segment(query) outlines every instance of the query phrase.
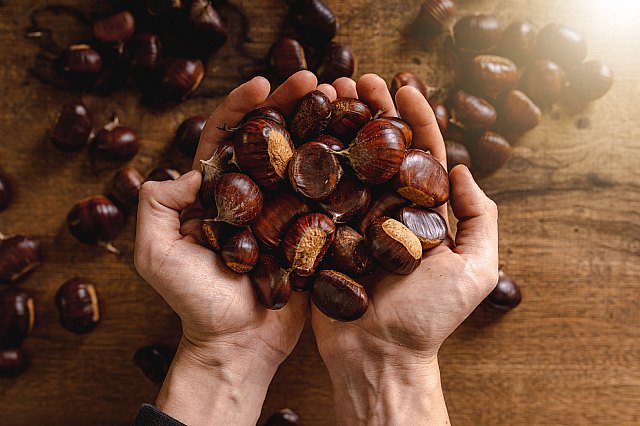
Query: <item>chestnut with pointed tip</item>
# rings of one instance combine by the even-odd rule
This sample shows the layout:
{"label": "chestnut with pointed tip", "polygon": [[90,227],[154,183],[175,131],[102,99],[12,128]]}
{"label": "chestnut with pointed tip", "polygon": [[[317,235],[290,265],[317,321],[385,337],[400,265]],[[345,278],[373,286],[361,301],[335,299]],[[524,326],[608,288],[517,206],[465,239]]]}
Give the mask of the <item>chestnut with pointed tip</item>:
{"label": "chestnut with pointed tip", "polygon": [[441,205],[448,201],[449,197],[449,180],[447,172],[434,156],[421,150],[413,149],[409,149],[406,153],[405,158],[398,172],[392,181],[393,186],[398,193],[418,206],[429,207],[436,207]]}
{"label": "chestnut with pointed tip", "polygon": [[207,117],[203,115],[197,115],[188,118],[182,122],[176,131],[173,142],[176,147],[181,153],[190,158],[194,158],[199,143],[200,137],[207,121]]}
{"label": "chestnut with pointed tip", "polygon": [[263,195],[259,188],[248,176],[241,173],[228,173],[221,176],[218,180],[214,190],[214,194],[217,216],[214,220],[219,221],[223,221],[235,226],[243,226],[247,225],[261,213],[263,205]]}
{"label": "chestnut with pointed tip", "polygon": [[0,283],[5,284],[12,284],[17,282],[27,275],[39,265],[43,261],[41,246],[40,242],[34,239],[20,235],[7,236],[7,237],[0,235]]}
{"label": "chestnut with pointed tip", "polygon": [[345,274],[332,270],[324,270],[318,272],[314,281],[311,296],[313,302],[318,309],[329,318],[344,322],[353,321],[363,316],[367,310],[368,306],[368,296],[363,286]]}
{"label": "chestnut with pointed tip", "polygon": [[570,71],[587,57],[587,43],[583,36],[579,33],[572,29],[560,24],[551,23],[541,29],[538,34],[534,54],[536,58],[550,60],[558,64],[566,71]]}
{"label": "chestnut with pointed tip", "polygon": [[364,211],[369,205],[371,198],[371,192],[370,187],[366,185],[350,174],[345,174],[340,180],[335,190],[327,197],[317,202],[321,208],[331,217],[334,222],[339,223],[346,222],[356,217]]}
{"label": "chestnut with pointed tip", "polygon": [[55,296],[55,301],[59,316],[60,322],[65,329],[75,333],[85,333],[93,330],[100,320],[100,313],[98,296],[94,285],[83,278],[76,277],[69,280],[63,284],[58,290]]}
{"label": "chestnut with pointed tip", "polygon": [[173,168],[164,166],[160,166],[152,170],[147,176],[146,181],[170,181],[178,179],[182,175],[179,171]]}
{"label": "chestnut with pointed tip", "polygon": [[566,73],[559,65],[551,61],[543,59],[534,61],[531,65],[526,68],[520,80],[519,88],[537,105],[543,108],[548,108],[554,103],[559,100],[566,86]]}
{"label": "chestnut with pointed tip", "polygon": [[115,173],[108,186],[108,192],[110,196],[128,210],[134,210],[138,204],[138,201],[140,188],[144,182],[143,176],[134,167],[124,167]]}
{"label": "chestnut with pointed tip", "polygon": [[10,349],[0,349],[0,377],[5,378],[16,377],[23,373],[27,368],[29,363],[28,359],[23,350],[16,348],[12,348]]}
{"label": "chestnut with pointed tip", "polygon": [[94,23],[93,28],[93,35],[98,40],[105,43],[119,43],[128,40],[133,34],[135,30],[135,21],[134,17],[130,12],[125,10],[114,15],[102,19]]}
{"label": "chestnut with pointed tip", "polygon": [[269,254],[260,254],[257,262],[253,269],[248,273],[256,292],[258,299],[262,305],[268,309],[275,310],[281,309],[288,303],[292,292],[291,283],[289,278],[290,272],[282,267],[274,256]]}
{"label": "chestnut with pointed tip", "polygon": [[419,238],[423,251],[431,249],[442,243],[447,236],[448,230],[446,222],[440,214],[433,210],[411,207],[402,207],[397,214],[397,219]]}
{"label": "chestnut with pointed tip", "polygon": [[306,276],[311,275],[322,260],[326,252],[333,241],[336,228],[332,220],[325,215],[318,213],[310,213],[299,218],[291,227],[286,234],[281,247],[284,256],[293,270],[301,276]]}
{"label": "chestnut with pointed tip", "polygon": [[592,101],[605,95],[610,89],[613,84],[613,73],[610,67],[600,61],[594,60],[590,60],[578,65],[571,73],[568,78],[569,82],[568,89],[573,95],[582,100],[588,101]]}
{"label": "chestnut with pointed tip", "polygon": [[488,305],[497,310],[505,312],[514,308],[520,304],[522,298],[519,286],[513,281],[514,280],[500,269],[498,282],[496,286],[486,298],[485,301]]}
{"label": "chestnut with pointed tip", "polygon": [[263,426],[302,426],[302,421],[299,415],[292,410],[288,408],[284,408],[272,414]]}
{"label": "chestnut with pointed tip", "polygon": [[423,41],[426,41],[439,35],[445,30],[445,26],[450,19],[456,14],[456,3],[452,0],[427,0],[422,3],[418,14],[411,27],[412,34],[417,38]]}
{"label": "chestnut with pointed tip", "polygon": [[165,379],[175,354],[176,350],[162,344],[155,344],[143,347],[137,350],[134,355],[134,363],[151,382],[156,383],[162,383]]}
{"label": "chestnut with pointed tip", "polygon": [[292,38],[280,38],[273,43],[269,52],[269,60],[271,68],[279,79],[283,81],[297,72],[308,68],[305,52],[303,46],[296,40]]}
{"label": "chestnut with pointed tip", "polygon": [[60,150],[66,152],[77,151],[86,145],[92,132],[92,128],[93,124],[91,115],[83,103],[76,101],[71,101],[63,105],[50,138],[54,146]]}
{"label": "chestnut with pointed tip", "polygon": [[422,244],[416,235],[404,225],[398,221],[386,216],[377,219],[367,228],[365,236],[368,250],[371,255],[381,266],[390,271],[399,274],[408,274],[412,272],[420,265],[422,257]]}
{"label": "chestnut with pointed tip", "polygon": [[111,242],[121,231],[124,225],[124,216],[122,210],[109,199],[101,195],[97,195],[83,199],[76,203],[69,212],[67,216],[67,225],[72,235],[79,241],[85,244],[102,246],[114,254],[120,254],[119,250],[114,247]]}
{"label": "chestnut with pointed tip", "polygon": [[138,152],[140,148],[140,142],[136,131],[132,128],[121,125],[116,116],[112,121],[99,130],[92,142],[90,148],[92,156],[99,157],[111,161],[125,161],[134,157]]}
{"label": "chestnut with pointed tip", "polygon": [[529,97],[519,90],[511,90],[500,97],[497,102],[498,122],[501,128],[512,130],[516,132],[525,132],[532,129],[537,126],[540,122],[542,114],[540,109]]}
{"label": "chestnut with pointed tip", "polygon": [[85,44],[74,44],[64,51],[59,59],[59,67],[66,78],[72,86],[81,87],[86,87],[92,85],[96,80],[102,70],[103,62],[99,53],[90,46]]}
{"label": "chestnut with pointed tip", "polygon": [[351,48],[346,44],[334,42],[330,42],[321,49],[319,54],[320,58],[316,71],[319,83],[324,83],[331,84],[337,79],[341,77],[352,78],[356,67],[356,57]]}
{"label": "chestnut with pointed tip", "polygon": [[220,16],[212,5],[210,0],[191,0],[188,5],[188,20],[195,32],[194,37],[197,45],[205,52],[214,52],[226,43],[228,36],[227,30]]}
{"label": "chestnut with pointed tip", "polygon": [[212,208],[215,204],[215,199],[214,194],[215,186],[218,180],[223,174],[237,170],[230,162],[234,154],[232,141],[226,140],[218,141],[211,156],[208,160],[200,160],[201,172],[203,176],[199,193],[199,199],[204,208]]}
{"label": "chestnut with pointed tip", "polygon": [[537,32],[533,24],[526,20],[520,20],[512,23],[505,29],[496,50],[496,54],[507,57],[516,63],[521,64],[527,62],[532,56],[536,44]]}
{"label": "chestnut with pointed tip", "polygon": [[330,195],[336,188],[343,174],[343,170],[336,155],[330,152],[329,147],[323,143],[311,141],[301,145],[294,153],[289,163],[288,171],[290,184],[294,191],[310,199],[315,200],[321,199]]}
{"label": "chestnut with pointed tip", "polygon": [[394,192],[386,192],[373,199],[358,225],[358,230],[363,236],[366,232],[366,228],[377,219],[383,216],[395,216],[396,212],[402,207],[408,205],[410,202],[405,198]]}
{"label": "chestnut with pointed tip", "polygon": [[467,74],[468,82],[473,90],[481,95],[491,98],[495,98],[500,94],[506,92],[515,88],[518,83],[519,75],[517,65],[509,59],[504,57],[492,55],[476,55],[468,65]]}
{"label": "chestnut with pointed tip", "polygon": [[372,258],[368,254],[366,250],[366,243],[364,237],[352,228],[348,226],[342,226],[336,230],[335,238],[328,252],[328,258],[337,270],[350,276],[359,277],[357,276],[369,275],[375,271],[376,265]]}
{"label": "chestnut with pointed tip", "polygon": [[307,203],[292,193],[283,191],[270,193],[265,195],[262,213],[252,222],[251,227],[255,236],[264,246],[271,250],[277,249],[281,244],[287,232],[299,217],[310,212],[310,209]]}
{"label": "chestnut with pointed tip", "polygon": [[220,254],[227,267],[233,271],[240,274],[249,272],[255,265],[258,259],[259,253],[259,249],[258,244],[250,228],[247,226],[239,229],[234,229],[226,239],[222,245],[220,250]]}
{"label": "chestnut with pointed tip", "polygon": [[469,145],[469,150],[471,154],[474,169],[484,174],[493,172],[497,170],[507,162],[511,155],[512,149],[510,144],[504,137],[499,134],[494,132],[486,131],[471,141]]}
{"label": "chestnut with pointed tip", "polygon": [[448,139],[444,141],[445,145],[446,152],[447,158],[447,167],[450,172],[456,165],[462,164],[471,170],[472,166],[472,163],[470,154],[466,146],[458,142]]}
{"label": "chestnut with pointed tip", "polygon": [[15,287],[12,287],[0,293],[0,348],[7,348],[9,347],[14,348],[18,347],[30,333],[33,327],[35,318],[34,303],[34,299],[27,293]]}
{"label": "chestnut with pointed tip", "polygon": [[339,98],[332,102],[332,108],[331,119],[326,128],[326,132],[340,140],[348,144],[357,134],[360,129],[372,119],[372,115],[370,110],[366,104],[358,99],[350,98]]}
{"label": "chestnut with pointed tip", "polygon": [[453,113],[454,119],[468,128],[475,129],[489,129],[496,123],[497,117],[497,113],[494,107],[489,102],[482,98],[471,94],[462,90],[458,90],[452,98],[451,107]]}
{"label": "chestnut with pointed tip", "polygon": [[285,120],[282,114],[277,110],[273,108],[267,107],[259,107],[247,113],[243,119],[243,123],[244,123],[253,119],[263,119],[270,120],[282,126],[286,126]]}
{"label": "chestnut with pointed tip", "polygon": [[325,128],[331,119],[332,105],[328,97],[322,91],[314,90],[301,98],[295,107],[289,127],[290,134],[297,146],[318,136]]}
{"label": "chestnut with pointed tip", "polygon": [[500,23],[496,17],[482,14],[470,15],[460,18],[455,24],[453,28],[453,37],[457,48],[464,53],[481,53],[488,52],[496,46],[500,39],[502,33],[502,29]]}
{"label": "chestnut with pointed tip", "polygon": [[0,212],[6,209],[11,201],[12,195],[11,183],[7,175],[1,172],[0,173]]}
{"label": "chestnut with pointed tip", "polygon": [[428,88],[417,75],[411,72],[407,71],[401,71],[396,74],[391,81],[390,86],[390,94],[395,101],[396,93],[401,87],[408,86],[416,88],[426,99],[428,95]]}
{"label": "chestnut with pointed tip", "polygon": [[338,24],[336,16],[328,5],[322,0],[292,0],[289,5],[290,9],[289,18],[293,27],[299,36],[303,41],[316,46],[320,46],[333,39],[337,33]]}

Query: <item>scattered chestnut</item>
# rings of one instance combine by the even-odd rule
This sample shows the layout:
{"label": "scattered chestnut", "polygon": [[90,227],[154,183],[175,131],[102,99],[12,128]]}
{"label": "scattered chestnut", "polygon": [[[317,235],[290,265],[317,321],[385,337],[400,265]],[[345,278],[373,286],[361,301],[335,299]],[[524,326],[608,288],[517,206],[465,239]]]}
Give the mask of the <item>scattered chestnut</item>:
{"label": "scattered chestnut", "polygon": [[411,207],[402,207],[397,214],[397,219],[419,238],[423,252],[437,246],[444,241],[447,236],[448,230],[446,222],[440,214],[433,210]]}
{"label": "scattered chestnut", "polygon": [[147,11],[150,15],[156,16],[160,16],[168,14],[180,10],[183,6],[183,0],[146,0],[145,3]]}
{"label": "scattered chestnut", "polygon": [[112,161],[125,161],[134,157],[138,152],[140,148],[140,142],[136,131],[132,128],[120,125],[118,118],[114,117],[113,121],[105,125],[96,135],[92,142],[90,147],[92,155]]}
{"label": "scattered chestnut", "polygon": [[383,183],[389,180],[397,173],[404,158],[405,150],[405,136],[395,125],[384,119],[376,119],[366,124],[360,131],[347,149],[334,152],[340,155],[347,157],[357,177],[366,184],[373,185]]}
{"label": "scattered chestnut", "polygon": [[292,290],[295,291],[302,292],[311,290],[313,281],[316,275],[305,276],[301,276],[294,272],[292,272],[289,277],[291,284]]}
{"label": "scattered chestnut", "polygon": [[279,79],[285,80],[296,72],[307,69],[307,62],[303,46],[297,40],[290,38],[282,38],[273,43],[271,48],[269,54],[271,68]]}
{"label": "scattered chestnut", "polygon": [[443,135],[446,131],[449,123],[449,115],[448,111],[446,107],[443,103],[437,102],[429,101],[429,104],[433,110],[436,121],[441,132]]}
{"label": "scattered chestnut", "polygon": [[243,123],[253,119],[265,119],[270,120],[282,126],[286,126],[285,120],[282,114],[278,111],[272,108],[268,107],[260,107],[246,114],[243,120]]}
{"label": "scattered chestnut", "polygon": [[444,141],[446,150],[447,160],[447,167],[449,171],[453,169],[456,165],[462,164],[471,170],[472,164],[470,154],[466,146],[458,142],[451,140],[447,139]]}
{"label": "scattered chestnut", "polygon": [[445,140],[450,140],[461,143],[465,143],[469,137],[473,132],[466,129],[460,125],[456,123],[450,121],[447,126],[447,128],[443,136]]}
{"label": "scattered chestnut", "polygon": [[333,241],[336,228],[332,220],[325,215],[318,213],[310,213],[299,218],[292,226],[286,234],[281,247],[285,257],[291,267],[298,275],[305,276],[311,275],[320,262]]}
{"label": "scattered chestnut", "polygon": [[220,16],[212,5],[210,0],[191,0],[188,5],[189,22],[195,31],[194,37],[199,45],[203,48],[205,52],[212,52],[218,49],[225,44],[228,38],[228,34],[224,24]]}
{"label": "scattered chestnut", "polygon": [[502,33],[502,29],[500,23],[496,17],[488,15],[478,14],[463,17],[456,22],[453,28],[453,35],[456,46],[461,52],[478,53],[488,52],[496,46],[500,39]]}
{"label": "scattered chestnut", "polygon": [[241,274],[250,271],[255,265],[258,259],[259,253],[258,244],[250,228],[247,226],[236,230],[228,236],[222,245],[220,251],[221,256],[228,268],[237,273]]}
{"label": "scattered chestnut", "polygon": [[83,103],[74,101],[64,104],[57,120],[56,124],[50,138],[54,146],[60,150],[66,152],[75,151],[80,149],[86,145],[92,132],[92,120],[91,115]]}
{"label": "scattered chestnut", "polygon": [[427,98],[428,94],[428,89],[426,85],[422,82],[418,76],[411,72],[407,71],[403,71],[396,74],[391,81],[390,86],[390,91],[391,95],[394,100],[397,92],[400,88],[406,86],[410,86],[415,88]]}
{"label": "scattered chestnut", "polygon": [[356,58],[353,52],[349,46],[345,44],[335,42],[331,42],[323,47],[320,53],[320,60],[316,70],[319,83],[326,83],[330,84],[340,77],[345,77],[352,78],[356,67]]}
{"label": "scattered chestnut", "polygon": [[125,167],[115,173],[108,186],[109,195],[123,207],[128,210],[134,210],[138,203],[139,191],[144,179],[142,175],[133,167]]}
{"label": "scattered chestnut", "polygon": [[413,140],[413,132],[410,126],[406,122],[401,119],[397,117],[383,117],[378,120],[384,120],[388,122],[396,127],[402,131],[404,138],[405,144],[405,148],[409,148]]}
{"label": "scattered chestnut", "polygon": [[234,161],[242,171],[252,177],[260,186],[270,190],[276,189],[283,180],[287,173],[287,167],[295,149],[289,133],[283,126],[269,119],[253,119],[246,122],[235,132],[234,141]]}
{"label": "scattered chestnut", "polygon": [[68,330],[75,333],[85,333],[94,329],[100,319],[100,314],[98,297],[94,285],[83,278],[76,277],[69,280],[63,284],[58,290],[55,296],[55,300],[59,315],[60,322],[63,327]]}
{"label": "scattered chestnut", "polygon": [[292,0],[290,3],[290,10],[289,17],[292,25],[302,40],[313,45],[322,45],[335,37],[338,26],[337,19],[334,13],[324,1],[320,0]]}
{"label": "scattered chestnut", "polygon": [[409,201],[405,198],[394,192],[383,192],[380,196],[373,200],[363,216],[358,226],[358,230],[363,236],[366,232],[366,228],[377,219],[383,216],[392,216],[396,214],[397,210],[404,206],[409,204]]}
{"label": "scattered chestnut", "polygon": [[111,242],[120,232],[124,225],[124,216],[122,210],[110,200],[102,195],[85,198],[74,205],[67,215],[67,224],[71,233],[76,239],[85,244],[103,246],[109,251],[115,254],[119,254],[119,250],[114,247]]}
{"label": "scattered chestnut", "polygon": [[310,199],[316,200],[327,197],[335,190],[342,175],[343,171],[337,156],[331,152],[328,146],[319,142],[307,142],[299,147],[293,155],[289,163],[289,180],[294,191]]}
{"label": "scattered chestnut", "polygon": [[302,426],[302,422],[300,416],[292,410],[288,408],[284,408],[275,413],[271,415],[264,425],[265,426]]}
{"label": "scattered chestnut", "polygon": [[398,172],[392,181],[393,186],[399,194],[411,201],[418,206],[429,207],[436,207],[441,205],[448,201],[449,197],[449,180],[447,172],[434,156],[421,150],[413,149],[408,149],[406,153],[404,160]]}
{"label": "scattered chestnut", "polygon": [[368,206],[371,199],[371,191],[369,187],[350,174],[345,174],[340,180],[336,188],[328,197],[318,201],[318,205],[331,217],[334,222],[339,223],[346,222],[354,218],[363,212]]}
{"label": "scattered chestnut", "polygon": [[301,98],[294,109],[293,116],[289,125],[290,134],[297,146],[318,136],[325,128],[331,119],[332,107],[331,101],[322,91],[314,90]]}
{"label": "scattered chestnut", "polygon": [[0,235],[0,283],[5,284],[10,284],[15,283],[24,277],[39,265],[42,261],[42,254],[40,242],[34,239],[19,235],[9,236],[7,237]]}
{"label": "scattered chestnut", "polygon": [[336,234],[333,242],[328,252],[328,257],[337,270],[350,276],[357,276],[368,275],[374,272],[376,268],[375,262],[368,254],[366,250],[366,243],[364,237],[352,228],[348,226],[342,226],[336,230]]}
{"label": "scattered chestnut", "polygon": [[129,60],[133,70],[140,74],[136,77],[143,78],[148,78],[144,73],[157,69],[161,61],[162,43],[158,35],[151,33],[142,33],[134,36],[127,44],[125,50],[125,55]]}
{"label": "scattered chestnut", "polygon": [[498,121],[501,127],[505,129],[509,129],[518,132],[525,132],[537,126],[541,119],[541,109],[531,101],[528,96],[518,90],[512,90],[499,97],[497,105],[498,117]]}
{"label": "scattered chestnut", "polygon": [[473,90],[480,94],[490,98],[494,98],[500,94],[513,89],[518,83],[519,76],[516,64],[509,59],[504,57],[492,55],[477,55],[470,62],[467,73],[470,85]]}
{"label": "scattered chestnut", "polygon": [[0,212],[6,209],[11,201],[12,195],[11,184],[8,176],[1,172],[0,173]]}
{"label": "scattered chestnut", "polygon": [[305,202],[295,195],[289,192],[274,192],[265,195],[262,213],[253,222],[251,226],[255,236],[263,245],[272,250],[277,249],[281,244],[288,230],[295,222],[299,217],[310,212],[309,206]]}
{"label": "scattered chestnut", "polygon": [[465,126],[472,129],[487,129],[492,127],[495,123],[497,119],[497,113],[494,107],[488,102],[482,98],[471,94],[462,90],[458,90],[454,95],[452,101],[451,108],[453,112],[455,120],[460,122]]}
{"label": "scattered chestnut", "polygon": [[34,307],[34,299],[25,292],[14,287],[0,293],[0,347],[4,348],[11,347],[19,347],[22,342],[32,330],[35,316]]}
{"label": "scattered chestnut", "polygon": [[134,355],[134,363],[152,383],[162,383],[166,377],[176,351],[168,346],[161,344],[156,344],[139,348]]}
{"label": "scattered chestnut", "polygon": [[339,98],[332,102],[332,106],[331,119],[328,124],[326,129],[327,133],[348,144],[356,135],[361,128],[371,120],[372,116],[371,112],[366,104],[358,99],[348,98]]}
{"label": "scattered chestnut", "polygon": [[474,168],[482,173],[490,173],[495,171],[507,162],[511,155],[512,149],[508,141],[502,136],[494,132],[486,131],[470,142],[469,146]]}
{"label": "scattered chestnut", "polygon": [[519,287],[512,279],[500,269],[498,282],[496,286],[486,298],[485,300],[488,305],[499,311],[508,311],[518,306],[521,301],[521,293]]}
{"label": "scattered chestnut", "polygon": [[545,59],[534,61],[530,66],[525,69],[520,81],[520,89],[529,96],[530,99],[537,105],[544,108],[548,108],[560,98],[566,86],[566,75],[563,69],[557,64]]}
{"label": "scattered chestnut", "polygon": [[175,58],[164,60],[160,68],[160,72],[159,87],[154,87],[155,95],[160,101],[182,101],[192,94],[199,86],[205,74],[204,66],[201,60],[197,59]]}
{"label": "scattered chestnut", "polygon": [[364,287],[345,274],[332,270],[324,270],[317,273],[313,284],[311,297],[316,307],[324,314],[328,317],[340,321],[353,321],[363,316],[368,308],[368,297]]}
{"label": "scattered chestnut", "polygon": [[10,349],[0,349],[0,377],[5,378],[16,377],[26,370],[29,363],[27,357],[21,349],[17,348]]}
{"label": "scattered chestnut", "polygon": [[114,15],[102,19],[94,23],[93,28],[93,34],[96,39],[105,43],[118,43],[128,40],[133,34],[135,30],[135,20],[133,16],[130,12],[125,10]]}
{"label": "scattered chestnut", "polygon": [[568,90],[578,98],[587,101],[592,101],[605,95],[610,89],[613,83],[613,72],[607,65],[595,60],[591,60],[578,65],[571,73],[568,78],[569,82]]}
{"label": "scattered chestnut", "polygon": [[161,166],[152,170],[147,176],[146,181],[165,181],[174,180],[178,179],[181,175],[179,171],[175,169],[170,167]]}
{"label": "scattered chestnut", "polygon": [[258,187],[248,176],[241,173],[228,173],[221,176],[218,180],[214,190],[215,203],[218,214],[214,221],[223,221],[235,226],[242,226],[247,225],[261,213],[263,205],[263,197],[262,193]]}
{"label": "scattered chestnut", "polygon": [[225,173],[233,171],[234,167],[230,163],[234,153],[232,141],[222,140],[217,143],[211,156],[208,160],[200,160],[201,172],[203,176],[201,186],[199,193],[199,198],[201,203],[205,208],[209,208],[213,207],[215,203],[214,194],[215,185],[220,177]]}
{"label": "scattered chestnut", "polygon": [[177,130],[173,141],[175,146],[181,153],[190,158],[194,157],[196,152],[201,134],[207,121],[207,117],[202,115],[197,115],[188,118],[181,123]]}
{"label": "scattered chestnut", "polygon": [[383,267],[392,272],[400,274],[408,274],[415,270],[421,263],[422,253],[422,244],[416,235],[404,225],[398,221],[386,216],[382,216],[371,223],[366,231],[366,241],[368,250],[372,257]]}
{"label": "scattered chestnut", "polygon": [[281,267],[275,257],[269,254],[260,254],[257,262],[253,269],[249,272],[249,276],[252,282],[257,295],[258,299],[262,305],[269,309],[275,310],[280,309],[285,306],[288,302],[292,292],[288,271]]}
{"label": "scattered chestnut", "polygon": [[535,28],[531,22],[524,20],[512,22],[504,31],[496,50],[496,54],[507,57],[516,63],[521,64],[527,62],[532,55],[535,47],[537,33]]}
{"label": "scattered chestnut", "polygon": [[574,30],[563,25],[552,23],[542,28],[538,35],[534,53],[537,58],[550,60],[558,64],[567,71],[569,71],[582,62],[587,55],[587,43],[583,36]]}
{"label": "scattered chestnut", "polygon": [[445,26],[448,20],[454,16],[456,12],[456,3],[452,0],[425,0],[422,4],[416,18],[411,27],[412,34],[417,38],[423,41],[427,41],[430,39],[439,35],[445,30]]}
{"label": "scattered chestnut", "polygon": [[83,87],[91,85],[95,81],[102,70],[102,59],[99,53],[88,45],[84,44],[72,45],[63,52],[59,60],[60,67],[63,73],[71,85]]}

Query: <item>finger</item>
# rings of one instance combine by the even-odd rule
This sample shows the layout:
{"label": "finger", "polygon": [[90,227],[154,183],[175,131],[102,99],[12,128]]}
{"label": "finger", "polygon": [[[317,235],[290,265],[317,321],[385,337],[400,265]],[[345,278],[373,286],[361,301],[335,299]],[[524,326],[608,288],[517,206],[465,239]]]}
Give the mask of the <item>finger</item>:
{"label": "finger", "polygon": [[346,77],[341,77],[334,81],[333,86],[335,88],[338,98],[358,98],[358,94],[356,88],[356,83],[353,79]]}
{"label": "finger", "polygon": [[317,90],[318,90],[324,93],[329,99],[332,103],[337,97],[337,96],[335,88],[331,85],[325,83],[318,85]]}
{"label": "finger", "polygon": [[208,159],[214,151],[216,144],[225,138],[229,137],[229,132],[222,129],[225,127],[233,127],[237,125],[247,113],[258,107],[264,102],[268,95],[270,90],[270,86],[267,80],[262,77],[256,77],[251,80],[234,89],[222,102],[209,117],[201,135],[197,151],[193,163],[192,168],[199,168],[199,161]]}
{"label": "finger", "polygon": [[396,110],[391,96],[386,83],[382,78],[375,74],[366,74],[358,80],[356,85],[357,93],[359,98],[368,105],[371,111],[374,116],[379,110],[383,110],[382,116],[397,116]]}
{"label": "finger", "polygon": [[317,79],[315,75],[308,71],[299,71],[290,77],[271,94],[268,99],[264,102],[264,106],[270,107],[275,109],[282,113],[285,117],[291,114],[296,103],[301,97],[316,89],[317,85]]}

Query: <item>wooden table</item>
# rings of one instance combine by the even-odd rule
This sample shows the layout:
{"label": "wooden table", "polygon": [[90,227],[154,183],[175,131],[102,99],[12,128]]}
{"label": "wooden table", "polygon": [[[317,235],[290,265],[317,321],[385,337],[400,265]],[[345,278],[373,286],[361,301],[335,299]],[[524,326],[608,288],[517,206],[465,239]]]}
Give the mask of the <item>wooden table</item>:
{"label": "wooden table", "polygon": [[[500,262],[523,288],[523,305],[500,319],[479,309],[446,341],[440,356],[444,389],[453,425],[500,424],[577,424],[627,425],[640,424],[640,172],[638,167],[640,96],[637,22],[627,13],[615,24],[603,15],[617,11],[614,5],[596,8],[596,1],[566,0],[458,1],[460,15],[476,11],[496,14],[506,21],[527,17],[539,25],[562,21],[587,35],[590,57],[608,62],[616,73],[616,84],[607,96],[580,113],[558,108],[514,146],[514,156],[502,170],[480,183],[500,207]],[[159,342],[175,345],[180,335],[179,319],[136,274],[131,259],[134,229],[133,220],[115,243],[125,251],[121,258],[76,243],[65,226],[65,214],[77,199],[101,192],[110,172],[96,176],[89,171],[85,153],[61,154],[46,140],[62,102],[79,97],[44,84],[32,77],[38,45],[24,36],[31,9],[47,2],[0,1],[0,166],[18,179],[16,199],[11,208],[0,215],[1,232],[34,235],[44,242],[46,262],[20,285],[36,296],[37,326],[24,345],[33,366],[18,379],[0,381],[1,424],[130,424],[141,402],[152,402],[158,390],[133,366],[132,355],[142,345]],[[186,116],[213,111],[223,95],[256,72],[284,18],[284,5],[279,0],[233,0],[223,11],[232,18],[243,9],[249,21],[248,39],[241,38],[242,28],[235,26],[231,41],[209,66],[206,82],[193,99],[173,110],[158,112],[140,106],[135,89],[122,90],[109,97],[88,94],[82,97],[95,114],[96,123],[106,122],[114,110],[122,121],[140,130],[144,147],[131,164],[146,172],[158,164],[170,162],[186,169],[188,162],[166,151],[175,128]],[[425,52],[401,36],[417,12],[419,1],[330,1],[342,24],[338,39],[351,44],[359,59],[358,75],[373,71],[388,79],[399,70],[413,70],[436,84],[445,84],[449,75],[434,68],[439,50],[434,47]],[[265,414],[287,405],[300,413],[308,426],[333,424],[330,381],[316,349],[312,333],[308,326],[293,354],[279,369],[265,402]],[[52,298],[61,283],[78,274],[96,282],[103,305],[103,321],[94,332],[78,337],[59,326]],[[47,15],[41,22],[57,29],[55,40],[63,46],[87,34],[67,16]],[[59,1],[99,16],[109,10],[106,2]],[[587,117],[589,126],[576,126],[577,120]]]}

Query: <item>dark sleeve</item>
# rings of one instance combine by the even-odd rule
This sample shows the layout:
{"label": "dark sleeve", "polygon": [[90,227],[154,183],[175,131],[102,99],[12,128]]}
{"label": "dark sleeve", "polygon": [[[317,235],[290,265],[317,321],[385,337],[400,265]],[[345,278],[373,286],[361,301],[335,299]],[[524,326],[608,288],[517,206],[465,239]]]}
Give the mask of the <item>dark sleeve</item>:
{"label": "dark sleeve", "polygon": [[154,406],[149,404],[143,404],[138,413],[134,422],[134,426],[185,426],[181,421],[176,420],[158,409]]}

